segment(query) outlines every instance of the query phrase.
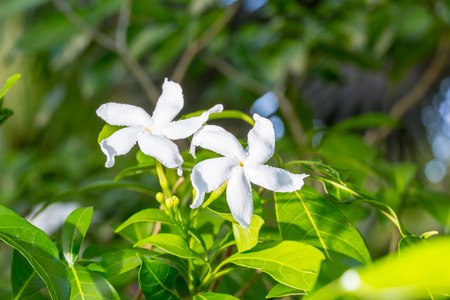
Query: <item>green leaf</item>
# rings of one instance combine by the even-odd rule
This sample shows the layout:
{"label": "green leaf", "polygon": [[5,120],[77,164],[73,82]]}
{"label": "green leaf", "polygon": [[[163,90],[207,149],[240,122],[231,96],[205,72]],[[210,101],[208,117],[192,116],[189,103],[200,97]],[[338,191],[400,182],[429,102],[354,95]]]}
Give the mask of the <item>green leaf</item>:
{"label": "green leaf", "polygon": [[260,216],[256,215],[252,215],[252,219],[248,230],[236,223],[232,224],[233,231],[236,242],[237,247],[239,252],[247,251],[253,248],[258,242],[258,238],[259,232],[264,223],[264,221]]}
{"label": "green leaf", "polygon": [[70,284],[67,276],[67,272],[64,265],[60,259],[58,249],[44,232],[38,228],[32,225],[17,214],[5,207],[0,206],[0,239],[21,253],[26,258],[33,268],[44,281],[50,294],[53,299],[67,299],[70,292]]}
{"label": "green leaf", "polygon": [[[209,117],[209,120],[226,119],[238,119],[246,122],[252,126],[253,126],[255,122],[254,121],[251,117],[244,113],[240,111],[234,110],[224,110],[223,112],[211,114]],[[199,110],[201,111],[194,112],[183,116],[179,119],[185,119],[193,117],[200,116],[205,110]]]}
{"label": "green leaf", "polygon": [[320,267],[321,261],[325,258],[321,251],[312,246],[298,242],[292,241],[281,241],[283,242],[268,243],[255,246],[253,249],[242,253],[236,253],[221,263],[219,266],[220,267],[228,263],[232,263],[241,266],[258,269],[270,275],[279,282],[294,288],[307,290],[311,290],[315,284]]}
{"label": "green leaf", "polygon": [[144,258],[140,258],[142,259],[142,264],[141,268],[139,272],[139,284],[143,292],[147,299],[164,300],[179,299],[174,290],[176,277],[177,277],[178,273],[176,269],[165,263]]}
{"label": "green leaf", "polygon": [[350,174],[350,171],[342,170],[333,168],[320,162],[321,161],[309,160],[299,160],[295,161],[292,161],[285,164],[284,167],[286,167],[294,165],[299,165],[304,168],[308,170],[316,172],[324,175],[328,177],[333,178],[341,182],[347,179]]}
{"label": "green leaf", "polygon": [[399,127],[400,121],[385,114],[381,113],[370,113],[366,114],[362,114],[354,116],[344,120],[330,128],[330,132],[335,133],[348,131],[357,129],[372,128],[385,127],[394,128]]}
{"label": "green leaf", "polygon": [[186,258],[198,258],[203,259],[201,256],[190,249],[186,241],[178,235],[166,233],[161,233],[156,235],[151,236],[140,241],[135,244],[134,247],[145,245],[154,245],[170,253],[179,257]]}
{"label": "green leaf", "polygon": [[115,299],[120,300],[120,298],[112,285],[104,278],[100,275],[85,268],[81,266],[69,267],[69,272],[71,280],[71,287],[70,300],[75,300],[104,299],[111,300]]}
{"label": "green leaf", "polygon": [[384,215],[399,229],[400,233],[403,237],[411,235],[406,229],[399,219],[397,215],[393,209],[387,205],[383,203],[377,201],[371,200],[364,200],[364,202],[368,204],[377,210]]}
{"label": "green leaf", "polygon": [[139,223],[134,223],[122,229],[122,230],[116,233],[131,243],[134,244],[142,239],[151,235],[153,231],[155,223],[151,222],[137,222]]}
{"label": "green leaf", "polygon": [[4,108],[0,108],[0,125],[2,125],[9,117],[13,115],[13,111],[9,109]]}
{"label": "green leaf", "polygon": [[155,162],[147,164],[129,167],[122,170],[119,173],[114,179],[114,181],[117,181],[125,177],[127,177],[135,175],[140,174],[151,171],[155,166]]}
{"label": "green leaf", "polygon": [[86,208],[79,208],[73,211],[67,218],[63,226],[61,234],[61,241],[63,253],[65,258],[69,265],[69,266],[73,266],[76,260],[80,250],[83,241],[87,231],[90,225],[93,214],[93,207],[88,207]]}
{"label": "green leaf", "polygon": [[239,299],[231,295],[227,294],[218,293],[206,292],[207,293],[198,294],[194,296],[193,300],[237,300]]}
{"label": "green leaf", "polygon": [[37,274],[26,259],[21,253],[14,249],[13,253],[11,271],[12,298],[14,300],[27,299],[27,297],[32,297],[36,293],[40,291],[45,285],[45,284],[42,280]]}
{"label": "green leaf", "polygon": [[100,256],[89,259],[88,261],[93,262],[86,267],[92,271],[99,273],[105,278],[109,280],[119,275],[127,272],[141,265],[141,257],[146,257],[150,258],[157,254],[153,251],[142,249],[122,249],[120,250],[114,251],[106,253]]}
{"label": "green leaf", "polygon": [[0,4],[0,18],[11,16],[11,15],[16,14],[29,10],[33,9],[48,2],[50,0],[5,0],[7,1],[2,1]]}
{"label": "green leaf", "polygon": [[352,259],[368,265],[371,261],[370,255],[363,239],[358,231],[332,203],[318,192],[308,186],[304,186],[301,190],[293,193],[275,193],[276,210],[281,236],[285,240],[297,240],[314,246],[322,250],[327,258],[338,260],[351,265],[355,263]]}
{"label": "green leaf", "polygon": [[295,295],[306,295],[306,291],[299,289],[297,289],[278,283],[270,290],[266,297],[267,298],[275,298],[288,296]]}
{"label": "green leaf", "polygon": [[107,124],[105,124],[100,132],[98,136],[98,143],[100,144],[101,141],[111,136],[112,134],[121,129],[125,127],[121,126],[115,126]]}
{"label": "green leaf", "polygon": [[158,222],[171,225],[174,225],[171,219],[166,214],[163,210],[151,208],[150,209],[146,209],[138,212],[133,215],[129,218],[116,229],[115,232],[117,233],[121,231],[132,224],[143,222]]}
{"label": "green leaf", "polygon": [[[0,99],[2,99],[8,90],[20,79],[21,75],[19,74],[15,74],[7,79],[5,83],[3,88],[0,91]],[[11,3],[14,1],[10,1]],[[17,1],[16,1],[14,2],[19,2]],[[1,104],[0,106],[1,108]]]}
{"label": "green leaf", "polygon": [[425,242],[407,248],[402,251],[401,255],[394,253],[377,261],[372,265],[363,268],[358,270],[348,270],[342,277],[326,286],[313,295],[310,299],[334,299],[349,292],[344,283],[347,281],[353,281],[351,292],[363,299],[369,298],[378,299],[388,299],[394,295],[396,299],[422,299],[429,298],[431,292],[435,293],[448,294],[450,291],[450,278],[448,275],[448,267],[450,264],[450,238],[447,236],[434,238]]}

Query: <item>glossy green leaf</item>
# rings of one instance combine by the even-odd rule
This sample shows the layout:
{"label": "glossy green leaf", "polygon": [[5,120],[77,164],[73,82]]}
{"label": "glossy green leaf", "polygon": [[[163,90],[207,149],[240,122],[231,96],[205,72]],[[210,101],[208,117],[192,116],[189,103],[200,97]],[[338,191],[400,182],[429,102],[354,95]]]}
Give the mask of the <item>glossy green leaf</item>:
{"label": "glossy green leaf", "polygon": [[336,259],[351,265],[355,263],[352,259],[360,262],[366,264],[371,262],[370,255],[363,239],[358,231],[332,203],[318,192],[308,186],[304,186],[301,190],[291,193],[275,193],[276,209],[279,226],[282,239],[287,240],[297,240],[314,246],[322,250],[326,257],[332,259]]}
{"label": "glossy green leaf", "polygon": [[67,218],[63,226],[61,234],[61,241],[63,253],[65,258],[69,265],[69,266],[73,266],[76,260],[87,231],[90,225],[93,214],[93,207],[88,207],[86,208],[79,208],[73,211]]}
{"label": "glossy green leaf", "polygon": [[81,266],[70,267],[69,270],[71,281],[71,287],[70,300],[84,300],[95,299],[120,300],[120,298],[112,285],[104,278],[100,275],[85,268]]}
{"label": "glossy green leaf", "polygon": [[12,259],[11,272],[12,298],[14,300],[28,299],[32,299],[33,295],[42,289],[46,285],[31,266],[25,257],[16,250],[14,250]]}
{"label": "glossy green leaf", "polygon": [[103,254],[103,255],[89,259],[88,261],[93,262],[86,267],[90,270],[101,274],[105,278],[109,280],[114,277],[129,271],[141,265],[141,257],[150,258],[157,254],[153,251],[142,249],[122,249]]}
{"label": "glossy green leaf", "polygon": [[139,283],[140,287],[147,299],[164,300],[179,299],[179,298],[174,290],[175,286],[175,282],[178,272],[176,269],[165,263],[144,258],[142,258],[142,264],[141,268],[139,272]]}
{"label": "glossy green leaf", "polygon": [[0,239],[21,253],[26,258],[33,268],[44,281],[50,294],[53,299],[67,299],[70,292],[70,284],[65,266],[59,258],[59,253],[57,248],[45,233],[38,228],[32,225],[17,214],[6,207],[0,206]]}
{"label": "glossy green leaf", "polygon": [[125,127],[121,126],[117,126],[106,124],[105,124],[99,134],[97,140],[100,145],[100,143],[101,141],[111,136],[112,134],[121,129]]}
{"label": "glossy green leaf", "polygon": [[297,295],[306,295],[306,291],[299,289],[297,289],[278,283],[270,290],[266,297],[267,298],[275,298],[288,296]]}
{"label": "glossy green leaf", "polygon": [[[2,99],[8,90],[20,79],[21,75],[19,74],[15,74],[7,79],[3,87],[0,91],[0,99]],[[10,1],[11,3],[14,1]],[[19,2],[17,1],[16,1],[14,2]],[[0,106],[1,108],[1,104]]]}
{"label": "glossy green leaf", "polygon": [[167,216],[165,212],[163,210],[151,208],[150,209],[146,209],[138,212],[133,215],[129,218],[123,223],[115,230],[116,233],[121,231],[132,224],[143,222],[159,222],[161,223],[173,225],[173,223],[169,216]]}
{"label": "glossy green leaf", "polygon": [[270,275],[279,282],[294,288],[307,290],[311,290],[316,281],[320,267],[321,261],[325,258],[321,251],[314,247],[309,245],[294,241],[281,241],[283,242],[268,243],[255,246],[253,249],[242,253],[236,253],[221,263],[219,267],[228,263],[232,263],[241,266],[258,269]]}
{"label": "glossy green leaf", "polygon": [[237,247],[239,252],[247,251],[253,248],[258,242],[259,232],[264,223],[264,221],[261,217],[257,215],[253,215],[250,225],[248,230],[236,223],[232,224],[233,231],[236,242]]}
{"label": "glossy green leaf", "polygon": [[156,223],[150,222],[138,222],[131,224],[131,225],[124,228],[120,231],[116,233],[131,243],[134,244],[143,239],[151,235],[153,231],[155,224]]}
{"label": "glossy green leaf", "polygon": [[134,247],[138,247],[144,245],[154,245],[170,253],[179,257],[186,258],[198,258],[202,259],[201,256],[196,253],[190,249],[187,243],[183,238],[179,236],[174,234],[165,233],[161,233],[156,235],[151,236],[140,241],[135,244]]}
{"label": "glossy green leaf", "polygon": [[198,294],[194,296],[193,300],[236,300],[239,299],[231,295],[227,294],[218,293],[206,292],[207,293]]}

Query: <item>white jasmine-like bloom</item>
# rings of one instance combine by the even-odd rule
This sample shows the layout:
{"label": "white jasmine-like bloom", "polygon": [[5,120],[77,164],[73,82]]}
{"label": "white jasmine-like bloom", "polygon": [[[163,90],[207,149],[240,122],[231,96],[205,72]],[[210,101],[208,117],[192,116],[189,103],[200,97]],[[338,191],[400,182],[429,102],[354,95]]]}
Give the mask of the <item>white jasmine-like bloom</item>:
{"label": "white jasmine-like bloom", "polygon": [[98,116],[111,125],[122,126],[128,126],[117,131],[107,138],[100,142],[101,149],[107,157],[105,166],[109,168],[113,166],[115,162],[114,156],[127,154],[137,142],[142,152],[156,159],[168,168],[177,168],[179,177],[182,173],[181,165],[183,161],[177,146],[172,140],[186,138],[195,133],[208,119],[210,114],[222,111],[223,105],[216,105],[212,108],[199,116],[177,121],[172,121],[175,117],[182,109],[184,102],[181,86],[175,82],[169,81],[166,78],[162,88],[163,92],[158,101],[152,116],[151,116],[141,108],[133,105],[114,103],[107,103],[100,106],[96,112]]}
{"label": "white jasmine-like bloom", "polygon": [[293,174],[283,169],[272,167],[264,164],[274,155],[275,141],[275,134],[271,121],[254,113],[255,126],[248,133],[248,146],[245,150],[236,138],[231,133],[218,126],[208,125],[201,128],[194,135],[191,145],[190,153],[195,157],[195,147],[199,146],[225,156],[202,161],[194,166],[191,176],[191,180],[196,193],[191,208],[197,208],[203,203],[205,194],[219,188],[224,182],[228,180],[226,191],[227,201],[234,219],[244,228],[248,228],[252,219],[253,207],[253,202],[251,182],[274,192],[292,192],[301,188],[304,184],[303,179],[309,175],[303,174]]}

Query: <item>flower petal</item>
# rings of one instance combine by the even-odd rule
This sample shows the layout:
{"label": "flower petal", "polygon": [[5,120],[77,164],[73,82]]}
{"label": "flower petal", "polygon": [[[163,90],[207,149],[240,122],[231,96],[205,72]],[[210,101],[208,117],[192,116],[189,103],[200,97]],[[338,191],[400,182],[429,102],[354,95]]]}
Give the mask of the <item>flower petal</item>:
{"label": "flower petal", "polygon": [[110,102],[102,105],[97,109],[96,113],[100,117],[110,125],[123,126],[129,126],[134,127],[141,126],[146,128],[150,128],[153,124],[152,118],[150,116],[145,110],[139,107],[133,105]]}
{"label": "flower petal", "polygon": [[252,218],[253,208],[253,199],[251,187],[250,183],[245,174],[243,168],[239,167],[233,173],[232,177],[229,179],[227,187],[227,201],[234,219],[243,227],[248,229]]}
{"label": "flower petal", "polygon": [[249,166],[245,165],[245,173],[248,177],[251,182],[272,191],[279,192],[292,192],[298,190],[300,190],[304,183],[303,178],[310,176],[306,174],[294,174],[287,171],[283,169],[273,167],[265,165]]}
{"label": "flower petal", "polygon": [[163,91],[159,98],[152,116],[156,126],[160,126],[168,123],[172,121],[175,117],[181,110],[183,108],[184,102],[181,86],[177,83],[170,81],[166,78],[164,83],[162,87]]}
{"label": "flower petal", "polygon": [[204,112],[200,116],[169,123],[163,127],[155,128],[152,133],[156,135],[161,135],[173,140],[174,139],[179,139],[186,138],[190,136],[196,132],[203,124],[207,122],[211,113],[217,113],[223,111],[223,106],[219,104],[220,105],[216,105],[209,110]]}
{"label": "flower petal", "polygon": [[195,147],[199,146],[205,149],[210,150],[217,153],[229,158],[235,158],[241,161],[246,158],[246,153],[242,146],[239,142],[235,136],[221,127],[213,125],[207,125],[200,128],[194,135],[191,144],[190,151],[191,155],[195,157]]}
{"label": "flower petal", "polygon": [[205,194],[213,191],[219,188],[223,183],[229,179],[233,172],[233,170],[239,163],[237,160],[224,157],[219,157],[205,160],[195,165],[192,171],[191,176],[192,185],[196,192],[194,200],[190,207],[193,208],[198,208],[203,203]]}
{"label": "flower petal", "polygon": [[147,155],[151,156],[158,160],[162,164],[168,168],[178,168],[177,172],[180,177],[182,172],[181,166],[184,161],[179,152],[178,146],[173,142],[167,138],[154,136],[149,132],[145,132],[138,141],[139,146],[142,152]]}
{"label": "flower petal", "polygon": [[256,165],[263,164],[269,160],[273,156],[275,147],[275,134],[272,122],[268,119],[262,117],[255,113],[253,116],[255,123],[254,127],[249,131],[248,138],[248,158],[246,164],[252,165]]}
{"label": "flower petal", "polygon": [[129,152],[141,136],[145,131],[140,127],[127,127],[117,131],[107,138],[101,141],[100,144],[102,152],[107,156],[107,160],[105,164],[106,167],[109,168],[113,166],[115,162],[114,156],[123,155]]}

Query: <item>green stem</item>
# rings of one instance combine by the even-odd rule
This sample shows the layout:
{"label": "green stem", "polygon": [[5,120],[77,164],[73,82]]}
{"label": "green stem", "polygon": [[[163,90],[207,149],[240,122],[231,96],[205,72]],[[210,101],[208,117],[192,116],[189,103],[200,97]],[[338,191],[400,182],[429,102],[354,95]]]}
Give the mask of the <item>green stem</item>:
{"label": "green stem", "polygon": [[164,192],[168,198],[172,198],[172,194],[169,186],[168,181],[165,175],[164,170],[161,164],[158,160],[155,160],[156,165],[156,169],[161,187]]}

